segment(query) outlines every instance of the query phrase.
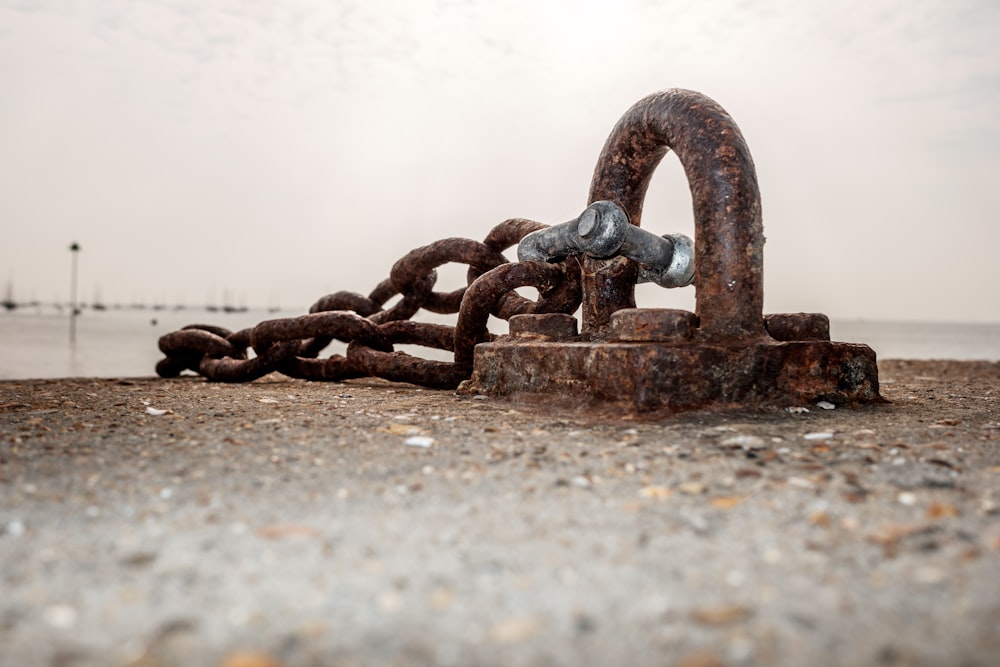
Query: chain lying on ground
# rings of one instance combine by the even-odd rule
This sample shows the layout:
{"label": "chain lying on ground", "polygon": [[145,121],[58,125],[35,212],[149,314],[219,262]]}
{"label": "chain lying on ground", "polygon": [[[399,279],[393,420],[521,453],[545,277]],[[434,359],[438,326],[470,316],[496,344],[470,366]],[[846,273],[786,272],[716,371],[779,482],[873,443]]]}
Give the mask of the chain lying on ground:
{"label": "chain lying on ground", "polygon": [[[320,298],[303,317],[267,320],[251,328],[234,332],[211,325],[194,324],[159,338],[159,349],[167,356],[155,366],[160,377],[175,377],[187,368],[218,382],[249,382],[275,371],[296,378],[330,381],[369,376],[445,389],[452,388],[471,376],[474,345],[492,339],[486,325],[490,314],[505,320],[519,313],[573,313],[581,303],[580,270],[577,261],[511,263],[501,253],[544,225],[524,219],[510,219],[494,228],[482,243],[462,238],[444,239],[411,251],[394,265],[389,276],[366,297],[357,293],[342,291]],[[449,293],[433,291],[439,266],[453,262],[469,265],[468,286]],[[410,344],[450,351],[455,355],[452,363],[420,358],[393,349],[394,344]],[[459,313],[455,327],[410,320],[422,308],[435,313]],[[346,354],[320,359],[319,354],[335,339],[348,343]],[[536,287],[539,300],[531,301],[513,291],[519,287]],[[397,294],[402,297],[388,309],[383,306]],[[252,347],[255,357],[247,355]]]}

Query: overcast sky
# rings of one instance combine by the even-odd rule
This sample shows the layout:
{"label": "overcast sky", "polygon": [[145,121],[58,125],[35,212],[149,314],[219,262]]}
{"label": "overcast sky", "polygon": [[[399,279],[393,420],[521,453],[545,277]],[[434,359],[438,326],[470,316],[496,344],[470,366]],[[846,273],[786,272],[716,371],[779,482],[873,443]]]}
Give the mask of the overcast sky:
{"label": "overcast sky", "polygon": [[[228,292],[236,302],[304,308],[325,293],[343,289],[368,292],[407,250],[448,235],[481,239],[496,223],[513,216],[558,223],[580,214],[599,151],[619,115],[644,95],[673,86],[699,90],[721,103],[740,125],[758,167],[765,225],[765,311],[810,311],[845,318],[1000,322],[1000,202],[1000,4],[994,0],[674,1],[167,0],[0,0],[0,282],[12,281],[18,299],[67,299],[71,241],[80,242],[80,295],[86,300],[206,303]],[[690,196],[676,157],[668,156],[654,178],[642,224],[656,233],[693,232]],[[643,286],[639,305],[693,307],[693,287],[668,294]]]}

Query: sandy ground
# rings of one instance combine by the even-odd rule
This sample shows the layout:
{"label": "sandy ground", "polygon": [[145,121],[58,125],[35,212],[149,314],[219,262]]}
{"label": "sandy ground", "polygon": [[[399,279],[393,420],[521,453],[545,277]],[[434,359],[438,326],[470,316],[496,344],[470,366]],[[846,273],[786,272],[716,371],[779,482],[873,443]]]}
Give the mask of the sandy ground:
{"label": "sandy ground", "polygon": [[886,405],[849,409],[684,415],[654,422],[602,420],[374,381],[318,385],[275,376],[244,386],[209,384],[198,378],[0,382],[0,664],[33,667],[202,665],[230,667],[376,665],[672,665],[690,667],[757,665],[1000,665],[1000,363],[889,362],[880,365]]}

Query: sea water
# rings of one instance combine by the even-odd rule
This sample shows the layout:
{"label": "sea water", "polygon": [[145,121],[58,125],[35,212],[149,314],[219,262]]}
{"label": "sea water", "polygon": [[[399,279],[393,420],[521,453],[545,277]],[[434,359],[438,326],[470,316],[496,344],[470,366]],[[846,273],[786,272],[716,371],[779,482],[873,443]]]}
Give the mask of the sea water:
{"label": "sea water", "polygon": [[75,342],[71,342],[69,310],[22,308],[0,313],[0,379],[52,378],[61,377],[131,377],[154,376],[156,362],[163,357],[157,346],[158,337],[190,324],[201,323],[218,325],[234,331],[283,314],[270,314],[263,312],[207,312],[203,310],[162,310],[142,309],[84,310],[75,320]]}
{"label": "sea water", "polygon": [[[305,311],[270,313],[261,310],[229,313],[189,309],[180,310],[112,309],[103,311],[85,310],[76,318],[75,342],[70,343],[70,318],[67,310],[23,307],[0,313],[0,379],[75,377],[139,377],[155,375],[155,364],[162,356],[156,345],[160,336],[189,324],[202,323],[218,325],[234,331],[267,319],[302,315]],[[902,358],[1000,361],[1000,324],[969,324],[857,321],[833,321],[830,326],[833,340],[867,344],[875,350],[879,359]],[[422,354],[419,348],[407,348],[412,353]]]}

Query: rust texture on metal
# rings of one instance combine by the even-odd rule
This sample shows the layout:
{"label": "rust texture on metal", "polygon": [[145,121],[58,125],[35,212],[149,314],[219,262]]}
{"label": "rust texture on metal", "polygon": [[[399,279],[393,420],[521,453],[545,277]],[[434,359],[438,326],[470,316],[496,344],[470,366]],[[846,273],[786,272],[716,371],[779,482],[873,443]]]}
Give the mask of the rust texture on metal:
{"label": "rust texture on metal", "polygon": [[[521,313],[573,313],[580,304],[580,279],[578,262],[511,264],[502,253],[526,235],[546,226],[524,219],[511,219],[495,227],[482,243],[464,238],[444,239],[413,250],[394,264],[388,277],[367,296],[344,291],[321,297],[304,316],[264,321],[252,328],[236,332],[209,325],[193,325],[160,337],[159,348],[167,356],[156,365],[157,374],[166,378],[191,370],[218,382],[248,382],[275,371],[297,378],[333,381],[369,376],[439,388],[454,388],[471,376],[475,345],[492,339],[486,325],[491,314],[506,319]],[[434,292],[438,266],[451,262],[469,265],[468,286],[449,292]],[[394,350],[394,345],[415,345],[454,352],[454,362],[425,359]],[[411,319],[422,308],[435,313],[458,313],[456,326],[418,322]],[[320,359],[319,355],[334,339],[349,343],[346,354]],[[532,301],[513,291],[519,287],[536,287],[540,299]],[[382,307],[397,294],[402,296],[390,309]]]}
{"label": "rust texture on metal", "polygon": [[765,317],[765,327],[769,335],[776,340],[781,341],[812,340],[823,341],[831,341],[829,317],[820,313],[785,313],[783,314],[770,314]]}
{"label": "rust texture on metal", "polygon": [[471,372],[474,358],[474,349],[477,344],[484,341],[488,316],[494,312],[504,296],[519,287],[533,286],[539,290],[539,300],[535,303],[525,301],[523,312],[534,312],[537,308],[543,312],[574,312],[579,304],[579,288],[574,288],[578,283],[572,265],[533,262],[505,264],[500,266],[473,282],[468,289],[468,297],[462,302],[455,334],[455,364]]}
{"label": "rust texture on metal", "polygon": [[823,399],[839,404],[879,401],[875,353],[867,346],[813,341],[758,343],[742,346],[685,343],[675,344],[606,342],[602,343],[577,342],[557,343],[518,340],[481,346],[477,349],[476,372],[472,381],[480,389],[518,401],[553,403],[571,407],[617,406],[628,412],[672,412],[695,409],[801,405]]}
{"label": "rust texture on metal", "polygon": [[563,313],[535,313],[515,315],[509,319],[509,334],[514,337],[523,337],[550,340],[572,340],[578,336],[578,322],[574,316]]}
{"label": "rust texture on metal", "polygon": [[687,311],[674,309],[642,309],[637,308],[619,310],[612,314],[609,339],[618,342],[683,342],[691,340],[698,327],[698,319],[695,314]]}
{"label": "rust texture on metal", "polygon": [[868,346],[830,342],[828,318],[820,314],[763,315],[763,228],[760,197],[753,160],[739,129],[727,112],[713,100],[693,91],[671,90],[645,97],[624,114],[607,141],[595,168],[588,201],[611,201],[626,211],[630,224],[640,225],[644,200],[653,172],[670,149],[676,152],[689,182],[694,210],[694,279],[696,312],[635,308],[636,261],[621,256],[608,259],[582,255],[582,332],[577,338],[554,340],[518,334],[476,347],[475,372],[465,389],[518,400],[543,401],[571,406],[610,405],[633,412],[667,412],[691,409],[804,404],[821,398],[838,404],[880,401],[875,353]]}
{"label": "rust texture on metal", "polygon": [[[156,372],[167,378],[191,369],[214,381],[243,383],[276,371],[297,378],[331,381],[367,376],[526,401],[654,413],[693,409],[802,404],[821,399],[839,404],[880,401],[875,353],[866,345],[831,342],[826,315],[807,313],[763,315],[763,231],[760,196],[751,154],[736,123],[719,104],[699,93],[675,89],[653,94],[634,105],[615,126],[599,157],[590,188],[588,208],[578,219],[552,227],[516,217],[493,228],[482,242],[461,238],[444,239],[411,251],[393,265],[389,277],[367,295],[341,291],[319,299],[305,316],[267,321],[237,333],[208,325],[193,325],[159,339],[164,358]],[[645,195],[656,167],[670,149],[677,154],[690,184],[696,236],[638,234]],[[636,308],[635,285],[640,278],[671,287],[691,283],[693,274],[696,311]],[[468,265],[467,286],[450,292],[435,291],[438,267],[451,262]],[[453,362],[424,359],[394,349],[405,343],[453,352]],[[598,253],[590,237],[614,222],[617,237],[632,239]],[[422,309],[437,313],[458,313],[455,327],[411,320]],[[491,315],[509,321],[509,334],[497,337],[486,328]],[[319,356],[334,339],[348,343],[345,355]],[[502,254],[516,244],[521,262],[511,262]],[[530,301],[515,290],[535,287],[539,298]]]}
{"label": "rust texture on metal", "polygon": [[[589,201],[611,200],[623,207],[633,225],[640,225],[645,196],[653,173],[669,149],[675,151],[689,182],[694,210],[697,301],[696,306],[702,339],[753,338],[763,333],[763,233],[760,198],[754,165],[748,148],[736,123],[719,104],[699,93],[682,90],[671,90],[649,96],[634,105],[616,125],[601,152],[591,185]],[[605,308],[584,310],[583,331],[606,329]],[[602,298],[606,287],[597,277],[603,274],[600,260],[590,262],[593,268],[585,273],[585,294],[591,279],[600,285],[589,293],[595,298]],[[634,307],[634,298],[627,294],[618,308]]]}

